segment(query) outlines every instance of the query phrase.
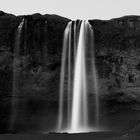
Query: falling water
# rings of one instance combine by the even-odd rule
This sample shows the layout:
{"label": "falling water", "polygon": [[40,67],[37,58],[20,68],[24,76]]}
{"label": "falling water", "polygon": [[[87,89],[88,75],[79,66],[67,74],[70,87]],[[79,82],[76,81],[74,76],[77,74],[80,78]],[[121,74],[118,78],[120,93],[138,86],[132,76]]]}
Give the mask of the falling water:
{"label": "falling water", "polygon": [[[68,99],[67,97],[68,103],[68,120],[67,121],[69,125],[70,122],[70,114],[71,110],[70,103],[71,105],[70,101],[71,95],[70,97],[71,91],[71,30],[69,30],[69,38],[68,51],[69,52],[68,57],[69,58],[68,61]],[[70,29],[72,29],[72,25],[70,22]]]}
{"label": "falling water", "polygon": [[[92,92],[94,92],[95,98],[95,102],[96,106],[94,109],[96,121],[96,128],[99,123],[99,110],[98,87],[97,74],[95,65],[94,46],[94,41],[93,30],[91,26],[88,21],[79,21],[78,24],[75,20],[74,22],[69,22],[66,28],[64,33],[63,48],[61,65],[60,82],[60,89],[59,104],[58,125],[58,131],[65,131],[73,133],[79,132],[92,131],[90,128],[89,123],[88,99],[89,89],[89,85],[87,84],[93,84],[92,87],[93,87]],[[67,105],[67,115],[65,115],[65,109]],[[88,77],[92,77],[90,81]],[[65,102],[66,100],[67,104],[66,106]]]}
{"label": "falling water", "polygon": [[87,124],[88,119],[87,108],[87,95],[86,89],[87,91],[86,84],[86,74],[85,57],[85,37],[84,39],[85,31],[85,22],[82,22],[81,25],[79,39],[77,49],[76,60],[75,64],[74,77],[73,97],[72,102],[72,107],[71,122],[70,131],[74,132],[81,131],[81,129],[85,128],[86,127],[87,129],[88,124]]}
{"label": "falling water", "polygon": [[[58,130],[60,131],[62,129],[63,119],[63,112],[64,104],[63,106],[64,102],[63,104],[64,100],[64,91],[65,75],[65,67],[66,63],[67,51],[67,46],[71,45],[69,43],[69,38],[70,38],[69,36],[71,28],[70,28],[72,23],[70,21],[67,26],[64,34],[63,47],[62,61],[61,64],[62,64],[61,67],[60,82],[60,90],[59,105],[59,109],[58,124]],[[70,112],[69,109],[68,112]],[[69,83],[68,86],[69,88]]]}
{"label": "falling water", "polygon": [[13,60],[13,86],[12,101],[12,106],[11,117],[10,128],[12,131],[13,127],[13,126],[15,122],[15,120],[17,116],[17,110],[18,104],[17,106],[18,100],[18,86],[19,72],[18,68],[20,63],[20,55],[19,50],[20,52],[20,46],[21,34],[24,23],[24,18],[19,25],[18,28],[16,36],[14,51]]}
{"label": "falling water", "polygon": [[[95,107],[96,105],[95,112],[95,117],[96,121],[95,119],[96,125],[96,127],[100,128],[99,127],[99,93],[98,88],[99,90],[98,83],[98,75],[96,69],[95,61],[94,57],[95,59],[94,53],[91,53],[91,59],[92,57],[91,62],[92,70],[93,80],[94,86],[95,100]],[[94,39],[93,41],[94,37],[93,31],[90,27],[89,29],[89,37],[91,46],[95,46],[94,45]],[[91,52],[94,52],[94,48],[92,47],[91,48]],[[91,39],[92,37],[92,41]]]}

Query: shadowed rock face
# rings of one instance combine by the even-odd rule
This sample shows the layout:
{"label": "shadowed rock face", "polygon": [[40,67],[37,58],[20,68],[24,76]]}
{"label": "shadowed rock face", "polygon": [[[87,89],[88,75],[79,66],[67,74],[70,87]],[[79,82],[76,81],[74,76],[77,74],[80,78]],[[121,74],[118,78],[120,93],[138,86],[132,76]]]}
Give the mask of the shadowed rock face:
{"label": "shadowed rock face", "polygon": [[[18,109],[18,121],[22,121],[23,113],[26,119],[22,122],[29,120],[34,116],[36,116],[41,112],[53,110],[48,118],[56,119],[56,114],[58,107],[58,97],[61,60],[62,51],[63,33],[65,28],[70,19],[65,18],[55,15],[44,15],[36,14],[24,16],[15,16],[1,11],[0,14],[0,125],[0,131],[5,132],[8,130],[10,117],[12,112],[11,109],[13,78],[13,59],[16,36],[17,36],[17,28],[24,17],[25,20],[21,35],[19,57],[17,60],[17,67],[20,73],[18,87],[19,108]],[[125,107],[137,110],[140,108],[140,99],[139,95],[140,87],[140,47],[140,16],[127,16],[106,21],[100,20],[90,20],[91,25],[93,26],[95,39],[95,47],[96,63],[99,76],[100,93],[103,104],[107,111],[113,112],[117,111],[121,108]],[[17,127],[22,127],[23,124],[16,123]],[[46,115],[44,112],[40,115]],[[29,127],[27,123],[25,126]]]}

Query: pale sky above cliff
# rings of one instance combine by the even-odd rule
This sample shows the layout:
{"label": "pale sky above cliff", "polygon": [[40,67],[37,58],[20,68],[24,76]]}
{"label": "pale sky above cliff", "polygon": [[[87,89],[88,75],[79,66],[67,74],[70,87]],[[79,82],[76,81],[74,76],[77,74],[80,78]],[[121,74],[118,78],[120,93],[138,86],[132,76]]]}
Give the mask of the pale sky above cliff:
{"label": "pale sky above cliff", "polygon": [[140,15],[140,0],[0,0],[0,10],[17,15],[24,15],[36,13],[47,14],[56,14],[72,19],[107,19],[114,18],[126,15]]}

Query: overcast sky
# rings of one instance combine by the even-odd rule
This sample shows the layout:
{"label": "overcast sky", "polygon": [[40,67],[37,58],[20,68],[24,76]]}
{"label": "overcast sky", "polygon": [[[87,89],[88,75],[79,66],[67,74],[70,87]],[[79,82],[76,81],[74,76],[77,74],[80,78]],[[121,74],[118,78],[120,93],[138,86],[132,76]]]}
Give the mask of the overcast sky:
{"label": "overcast sky", "polygon": [[109,19],[118,17],[126,15],[140,15],[140,0],[0,0],[0,10],[17,15],[24,15],[36,13],[47,14],[56,14],[67,17],[74,20],[75,19]]}

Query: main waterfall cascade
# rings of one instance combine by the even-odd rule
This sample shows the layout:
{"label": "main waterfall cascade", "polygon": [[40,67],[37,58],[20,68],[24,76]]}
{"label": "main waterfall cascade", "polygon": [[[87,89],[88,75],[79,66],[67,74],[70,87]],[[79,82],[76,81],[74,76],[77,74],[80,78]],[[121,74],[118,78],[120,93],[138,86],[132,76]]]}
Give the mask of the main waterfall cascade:
{"label": "main waterfall cascade", "polygon": [[[95,129],[99,127],[99,110],[98,87],[97,74],[95,65],[94,48],[94,39],[93,30],[89,22],[87,21],[70,21],[67,26],[64,33],[63,45],[62,60],[61,64],[60,83],[59,109],[58,120],[58,131],[64,132],[68,132],[73,133],[82,132],[97,131],[97,129]],[[89,104],[88,101],[89,93],[93,93],[95,95],[94,99],[95,105],[96,106],[93,110],[95,115],[95,121],[94,131],[92,128],[89,123],[89,112],[88,108]]]}

